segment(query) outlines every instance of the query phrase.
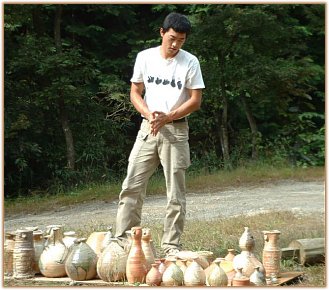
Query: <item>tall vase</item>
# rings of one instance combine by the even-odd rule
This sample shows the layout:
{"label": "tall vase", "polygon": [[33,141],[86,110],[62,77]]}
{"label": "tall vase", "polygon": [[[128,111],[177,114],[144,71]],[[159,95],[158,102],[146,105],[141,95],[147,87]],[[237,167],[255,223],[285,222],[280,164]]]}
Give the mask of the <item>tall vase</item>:
{"label": "tall vase", "polygon": [[65,263],[65,270],[68,276],[73,280],[77,281],[90,280],[96,277],[96,266],[98,258],[96,254],[86,242],[87,238],[79,238],[74,240],[74,245],[71,246]]}
{"label": "tall vase", "polygon": [[242,268],[242,274],[248,278],[249,278],[252,273],[253,273],[256,266],[259,266],[260,271],[264,273],[265,275],[265,269],[263,265],[253,252],[254,247],[255,245],[255,241],[253,236],[248,227],[245,227],[245,230],[239,240],[239,246],[242,250],[240,254],[236,255],[233,260],[233,266],[236,272],[238,268]]}
{"label": "tall vase", "polygon": [[13,277],[17,279],[22,279],[35,277],[34,276],[33,266],[34,262],[34,253],[35,255],[33,240],[33,231],[29,230],[17,230],[16,233],[14,250],[13,251]]}
{"label": "tall vase", "polygon": [[118,238],[112,238],[106,248],[102,252],[99,257],[97,264],[97,273],[100,278],[104,281],[108,282],[123,281],[126,276],[126,266],[128,254],[122,248],[118,243]]}
{"label": "tall vase", "polygon": [[151,238],[151,233],[149,228],[143,228],[142,231],[142,239],[141,241],[142,249],[144,253],[147,265],[147,270],[148,272],[151,268],[153,263],[155,263],[155,259],[150,242]]}
{"label": "tall vase", "polygon": [[144,283],[146,278],[147,270],[147,266],[145,256],[143,252],[141,243],[142,233],[142,227],[132,227],[131,230],[132,243],[127,260],[126,272],[128,283]]}
{"label": "tall vase", "polygon": [[224,260],[226,260],[223,258],[216,258],[213,263],[213,267],[211,267],[207,275],[206,276],[206,285],[209,286],[218,286],[216,287],[224,286],[228,286],[228,277],[224,270],[221,268],[220,263]]}
{"label": "tall vase", "polygon": [[197,261],[197,257],[193,258],[193,259],[191,264],[189,264],[184,274],[184,285],[186,286],[190,286],[195,287],[204,286],[206,282],[206,278],[205,273],[203,269]]}
{"label": "tall vase", "polygon": [[37,231],[33,231],[34,249],[35,252],[34,259],[33,269],[36,274],[40,273],[39,263],[40,257],[45,247],[45,243],[44,238],[43,231],[39,230],[35,230]]}
{"label": "tall vase", "polygon": [[67,276],[65,269],[65,261],[68,254],[68,250],[62,241],[62,234],[60,228],[53,227],[52,230],[52,236],[47,235],[47,238],[50,238],[50,242],[47,242],[45,247],[40,257],[39,262],[39,266],[41,274],[49,278],[54,278],[63,277]]}
{"label": "tall vase", "polygon": [[13,232],[8,232],[5,234],[4,251],[4,257],[3,255],[4,263],[4,275],[7,276],[12,276],[13,274],[13,253],[15,245],[15,235],[17,235]]}
{"label": "tall vase", "polygon": [[162,276],[162,285],[165,286],[180,286],[182,285],[184,280],[184,276],[183,272],[180,268],[180,267],[176,265],[176,259],[174,258],[170,258],[172,259],[167,259],[167,260],[169,263]]}
{"label": "tall vase", "polygon": [[277,230],[272,230],[274,231],[263,231],[264,237],[263,259],[263,264],[266,272],[266,276],[270,277],[273,273],[276,277],[280,277],[280,266],[281,254],[281,250],[278,244],[279,237],[281,233],[281,232]]}

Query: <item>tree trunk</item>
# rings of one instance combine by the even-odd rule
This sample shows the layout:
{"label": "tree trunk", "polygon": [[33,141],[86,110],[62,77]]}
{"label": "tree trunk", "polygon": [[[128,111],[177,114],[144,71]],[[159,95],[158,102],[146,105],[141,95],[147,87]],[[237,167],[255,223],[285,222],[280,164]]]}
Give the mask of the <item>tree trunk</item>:
{"label": "tree trunk", "polygon": [[259,132],[257,126],[257,124],[255,118],[254,118],[250,107],[244,95],[241,95],[241,98],[242,104],[244,108],[245,113],[248,120],[251,131],[252,145],[252,159],[255,160],[258,158],[258,150],[259,136]]}
{"label": "tree trunk", "polygon": [[228,127],[228,121],[227,123],[228,115],[228,103],[227,98],[225,93],[223,93],[222,98],[222,104],[223,106],[221,118],[220,133],[221,145],[225,167],[231,167],[230,161],[229,146]]}
{"label": "tree trunk", "polygon": [[[69,120],[64,97],[60,92],[58,101],[60,118],[62,127],[64,134],[66,143],[67,157],[67,167],[72,170],[76,169],[75,168],[75,155],[74,142],[72,132],[69,125]],[[56,5],[56,9],[54,29],[54,35],[56,51],[58,54],[62,54],[61,31],[61,25],[62,5]]]}

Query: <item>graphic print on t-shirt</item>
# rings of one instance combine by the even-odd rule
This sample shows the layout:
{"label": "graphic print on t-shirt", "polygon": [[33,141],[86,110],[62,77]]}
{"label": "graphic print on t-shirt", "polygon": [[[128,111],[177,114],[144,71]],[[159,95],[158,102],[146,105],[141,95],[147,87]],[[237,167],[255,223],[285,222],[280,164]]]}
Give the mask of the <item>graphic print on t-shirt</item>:
{"label": "graphic print on t-shirt", "polygon": [[182,83],[183,82],[179,81],[176,82],[174,78],[171,81],[167,79],[162,79],[158,77],[157,76],[156,80],[154,76],[148,76],[148,78],[147,82],[150,83],[155,83],[157,85],[163,85],[165,86],[170,84],[171,86],[171,87],[175,88],[177,86],[178,89],[180,90],[182,87]]}

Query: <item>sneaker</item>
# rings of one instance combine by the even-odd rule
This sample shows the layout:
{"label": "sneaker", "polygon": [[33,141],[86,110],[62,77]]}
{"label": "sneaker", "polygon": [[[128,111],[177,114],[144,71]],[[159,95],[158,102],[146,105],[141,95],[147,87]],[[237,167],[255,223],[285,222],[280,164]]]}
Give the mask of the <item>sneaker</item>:
{"label": "sneaker", "polygon": [[177,248],[170,248],[166,253],[166,258],[172,257],[176,257],[176,255],[181,251]]}

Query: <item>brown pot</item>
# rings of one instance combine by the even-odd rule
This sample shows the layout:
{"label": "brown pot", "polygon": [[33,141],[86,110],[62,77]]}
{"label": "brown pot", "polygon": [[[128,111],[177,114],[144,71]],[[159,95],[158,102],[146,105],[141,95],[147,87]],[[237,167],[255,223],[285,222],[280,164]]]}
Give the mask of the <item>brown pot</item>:
{"label": "brown pot", "polygon": [[146,278],[146,283],[150,286],[160,286],[161,284],[162,279],[162,275],[159,270],[159,263],[153,263],[149,272],[147,273]]}
{"label": "brown pot", "polygon": [[146,278],[147,270],[147,266],[145,256],[143,252],[141,243],[142,233],[142,227],[132,227],[131,230],[132,243],[127,260],[126,270],[126,274],[128,283],[144,283]]}

